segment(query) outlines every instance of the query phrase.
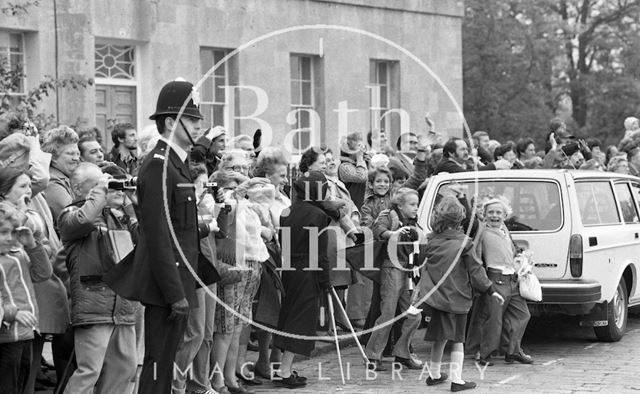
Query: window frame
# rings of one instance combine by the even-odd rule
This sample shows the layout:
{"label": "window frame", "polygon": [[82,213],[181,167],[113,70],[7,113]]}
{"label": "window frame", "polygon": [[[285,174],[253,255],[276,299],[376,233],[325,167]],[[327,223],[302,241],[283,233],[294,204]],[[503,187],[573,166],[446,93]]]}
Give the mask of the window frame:
{"label": "window frame", "polygon": [[[224,73],[222,77],[213,72],[202,85],[211,83],[212,101],[206,100],[203,94],[204,86],[200,88],[201,97],[200,104],[201,112],[208,112],[211,117],[211,127],[219,125],[225,127],[228,123],[228,111],[229,107],[228,98],[225,91],[224,101],[220,102],[216,101],[216,86],[226,86],[231,85],[230,78],[230,72],[229,61],[225,61],[216,71],[222,69]],[[200,63],[201,68],[199,73],[203,76],[219,61],[230,53],[232,50],[227,48],[202,46],[199,51]],[[206,51],[210,52],[211,56],[212,62],[206,70],[203,70],[203,63],[202,54]],[[221,122],[215,118],[216,108],[220,109],[222,113],[222,117]],[[223,85],[217,84],[216,80],[223,78]],[[223,56],[216,61],[216,53]]]}
{"label": "window frame", "polygon": [[[139,59],[139,47],[132,43],[124,43],[116,41],[109,41],[97,40],[94,44],[94,76],[95,84],[129,86],[138,86],[139,75],[136,71],[140,70]],[[97,61],[96,57],[97,51],[97,46],[101,46],[105,45],[129,47],[133,50],[133,73],[132,78],[99,77],[96,75],[97,67],[96,65]]]}
{"label": "window frame", "polygon": [[[626,222],[623,217],[623,223],[626,225],[635,225],[640,224],[640,206],[638,205],[640,202],[640,184],[636,182],[630,181],[615,182],[614,187],[616,193],[617,205],[622,215],[622,208],[620,199],[616,187],[619,185],[626,185],[631,197],[634,206],[637,222]],[[638,189],[639,193],[637,197],[634,193],[634,185]]]}
{"label": "window frame", "polygon": [[[389,110],[391,110],[391,94],[392,84],[391,86],[392,73],[391,73],[394,62],[389,60],[373,59],[370,62],[370,75],[372,80],[369,81],[369,85],[380,87],[378,91],[379,95],[378,99],[380,107],[373,107],[373,102],[370,102],[370,129],[373,130],[376,123],[374,119],[376,114],[375,110],[379,111],[378,118],[379,116],[379,131],[384,132],[388,135],[391,127],[390,122],[390,118],[386,115]],[[379,66],[383,64],[386,66],[385,79],[386,77],[386,83],[380,83],[380,77]],[[382,100],[382,86],[386,87],[385,107],[381,106]]]}
{"label": "window frame", "polygon": [[614,200],[614,204],[616,208],[616,213],[618,220],[617,222],[602,223],[590,224],[585,223],[582,214],[579,204],[578,207],[578,212],[582,225],[585,227],[611,226],[618,225],[625,225],[619,205],[619,202],[617,196],[614,183],[610,180],[602,180],[586,179],[584,180],[576,180],[574,185],[576,192],[576,197],[579,203],[578,185],[585,184],[607,184]]}
{"label": "window frame", "polygon": [[[15,97],[26,96],[27,92],[27,74],[26,53],[26,49],[25,36],[24,32],[8,30],[0,30],[0,34],[6,34],[9,41],[9,43],[6,49],[6,53],[3,54],[7,56],[7,61],[9,69],[13,68],[11,61],[11,57],[16,54],[21,55],[22,63],[22,69],[23,75],[21,83],[21,92],[11,91],[6,92],[6,95]],[[12,34],[20,37],[20,52],[12,52],[10,44]]]}
{"label": "window frame", "polygon": [[[298,130],[293,140],[294,149],[302,151],[297,147],[304,146],[303,132],[310,143],[311,142],[312,122],[312,115],[307,111],[309,123],[307,127],[301,127],[300,114],[306,110],[312,110],[317,112],[316,103],[316,78],[315,55],[308,54],[290,53],[290,77],[290,111],[296,111],[296,123],[292,125],[290,130]],[[301,59],[307,59],[309,63],[309,79],[304,79]],[[303,95],[304,91],[303,86],[304,83],[310,83],[309,96],[309,100],[310,104],[303,104],[304,100]],[[294,94],[293,89],[294,82],[299,83],[299,89],[298,93],[300,98],[301,103],[293,103]],[[297,59],[297,74],[295,79],[291,73],[293,66],[291,63],[295,59]]]}
{"label": "window frame", "polygon": [[[566,219],[565,205],[563,198],[564,193],[560,182],[554,179],[526,178],[500,178],[498,179],[488,178],[482,179],[466,179],[446,180],[441,182],[435,186],[435,192],[426,215],[429,219],[426,224],[429,231],[433,231],[430,221],[431,216],[436,204],[436,197],[443,186],[459,183],[460,184],[466,184],[470,186],[468,199],[475,194],[476,181],[479,187],[479,183],[490,183],[505,182],[521,184],[524,183],[547,183],[555,185],[558,196],[558,200],[560,209],[561,219],[558,226],[554,229],[550,230],[528,230],[524,231],[514,230],[510,230],[510,233],[525,234],[551,234],[560,232],[564,230]],[[467,232],[466,227],[462,231]]]}

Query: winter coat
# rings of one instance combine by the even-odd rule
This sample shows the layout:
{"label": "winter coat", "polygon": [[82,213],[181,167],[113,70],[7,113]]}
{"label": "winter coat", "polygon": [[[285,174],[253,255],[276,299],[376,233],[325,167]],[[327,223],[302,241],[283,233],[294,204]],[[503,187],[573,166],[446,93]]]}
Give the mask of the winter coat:
{"label": "winter coat", "polygon": [[368,170],[365,160],[356,161],[353,156],[342,150],[340,160],[340,164],[338,168],[338,172],[339,180],[343,182],[350,195],[353,202],[357,207],[361,206],[363,202],[366,189]]}
{"label": "winter coat", "polygon": [[47,187],[44,191],[43,194],[51,210],[52,216],[56,225],[57,223],[57,219],[63,209],[73,202],[73,192],[71,188],[70,181],[68,177],[55,167],[51,166],[49,170],[50,176],[50,181]]}
{"label": "winter coat", "polygon": [[397,267],[398,263],[403,267],[407,267],[409,262],[409,255],[413,253],[414,249],[412,243],[421,240],[422,230],[415,219],[403,218],[401,214],[395,209],[391,208],[382,211],[374,223],[373,232],[375,239],[382,240],[382,234],[386,231],[395,231],[402,227],[407,226],[412,228],[410,234],[404,234],[397,238],[396,252],[397,260],[394,265],[388,253],[384,260],[383,267]]}
{"label": "winter coat", "polygon": [[65,261],[62,244],[55,230],[51,213],[42,194],[38,194],[31,199],[30,206],[34,213],[39,214],[38,219],[43,222],[38,226],[45,237],[46,249],[52,265],[53,273],[47,281],[34,283],[34,288],[39,309],[39,326],[41,333],[54,334],[62,334],[66,332],[70,323],[70,314],[67,290],[62,279],[67,280],[68,276]]}
{"label": "winter coat", "polygon": [[[432,307],[445,312],[460,314],[468,313],[472,304],[472,288],[488,294],[493,293],[493,289],[481,261],[475,255],[471,239],[459,231],[449,229],[441,233],[431,233],[428,237],[428,241],[424,250],[418,257],[419,263],[426,261],[422,268],[421,280],[419,284],[421,297],[430,294],[425,302]],[[453,268],[450,273],[446,273],[453,264]],[[458,253],[462,253],[457,261],[456,258]],[[440,280],[444,281],[436,288]]]}
{"label": "winter coat", "polygon": [[43,246],[38,243],[36,247],[25,251],[23,248],[17,248],[6,254],[0,254],[0,287],[1,299],[3,303],[4,315],[0,329],[0,343],[9,343],[32,339],[34,330],[38,328],[38,323],[33,327],[26,327],[16,322],[15,318],[18,311],[28,311],[35,315],[37,320],[39,315],[38,308],[33,287],[33,283],[47,280],[52,275],[52,269]]}
{"label": "winter coat", "polygon": [[102,277],[111,267],[113,263],[108,260],[105,239],[106,229],[127,229],[134,234],[137,230],[137,223],[121,223],[110,209],[105,208],[105,195],[90,196],[87,200],[79,201],[63,210],[58,221],[61,237],[67,251],[67,268],[70,275],[71,317],[72,325],[77,326],[96,324],[116,324],[131,325],[135,324],[135,312],[140,305],[136,302],[127,300],[119,296],[104,282]]}
{"label": "winter coat", "polygon": [[376,194],[371,194],[365,198],[365,201],[361,209],[360,226],[365,227],[373,228],[373,224],[379,215],[382,211],[389,208],[391,203],[391,191],[390,191],[382,197]]}
{"label": "winter coat", "polygon": [[[283,258],[290,267],[282,271],[282,279],[285,294],[283,298],[278,323],[278,331],[300,335],[315,336],[319,313],[319,301],[323,296],[322,289],[330,283],[328,248],[328,231],[324,231],[329,224],[331,219],[322,208],[321,202],[326,194],[326,178],[318,172],[312,171],[308,177],[298,179],[294,185],[300,196],[304,194],[304,181],[319,182],[324,184],[322,194],[318,194],[318,188],[311,187],[308,201],[296,197],[292,206],[283,212],[279,222],[284,235],[283,248]],[[273,340],[277,348],[309,356],[314,347],[314,341],[309,341],[276,335]],[[317,269],[309,270],[314,264]]]}
{"label": "winter coat", "polygon": [[114,146],[106,160],[112,162],[124,170],[129,174],[133,176],[137,176],[140,164],[139,158],[132,153],[129,149],[123,147],[122,150],[118,147]]}

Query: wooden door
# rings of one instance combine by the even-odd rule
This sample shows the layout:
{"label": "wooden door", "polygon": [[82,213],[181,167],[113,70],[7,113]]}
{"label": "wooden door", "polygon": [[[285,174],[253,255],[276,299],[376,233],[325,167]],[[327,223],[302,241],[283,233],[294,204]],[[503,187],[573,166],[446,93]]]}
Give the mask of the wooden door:
{"label": "wooden door", "polygon": [[103,131],[103,144],[107,152],[114,146],[111,139],[111,132],[115,124],[120,123],[132,123],[135,127],[136,123],[136,86],[101,85],[96,85],[96,126]]}

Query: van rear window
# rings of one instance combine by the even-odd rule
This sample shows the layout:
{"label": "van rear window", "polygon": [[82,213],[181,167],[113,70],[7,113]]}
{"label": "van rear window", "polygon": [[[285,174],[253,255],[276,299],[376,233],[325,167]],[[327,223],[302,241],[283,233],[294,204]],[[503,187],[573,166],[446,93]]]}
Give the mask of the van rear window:
{"label": "van rear window", "polygon": [[579,204],[579,209],[582,221],[584,225],[594,225],[615,224],[620,223],[620,220],[613,191],[610,183],[605,181],[599,182],[590,181],[576,183],[576,193]]}
{"label": "van rear window", "polygon": [[[510,204],[513,213],[505,222],[510,231],[557,231],[562,227],[563,219],[563,212],[560,202],[560,192],[558,184],[551,181],[531,180],[479,180],[477,186],[477,200],[475,202],[476,186],[474,181],[460,182],[464,190],[471,208],[475,203],[480,215],[482,203],[492,198],[499,197],[506,199]],[[450,183],[446,183],[439,186],[438,193],[433,209],[439,200],[440,196],[447,194]]]}

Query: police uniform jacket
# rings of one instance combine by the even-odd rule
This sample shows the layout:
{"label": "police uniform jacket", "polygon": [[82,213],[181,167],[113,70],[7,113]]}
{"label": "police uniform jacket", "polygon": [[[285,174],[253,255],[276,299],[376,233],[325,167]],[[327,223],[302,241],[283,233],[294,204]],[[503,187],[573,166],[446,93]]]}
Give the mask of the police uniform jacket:
{"label": "police uniform jacket", "polygon": [[[188,166],[164,140],[160,140],[144,161],[139,171],[137,190],[139,205],[136,211],[139,222],[139,237],[134,256],[124,260],[108,273],[105,280],[118,294],[128,299],[136,300],[148,305],[167,306],[186,297],[191,307],[197,305],[195,294],[195,280],[185,264],[185,259],[198,273],[199,239],[196,206],[196,196]],[[166,181],[163,183],[163,168],[166,163]],[[165,194],[168,212],[163,201]]]}

